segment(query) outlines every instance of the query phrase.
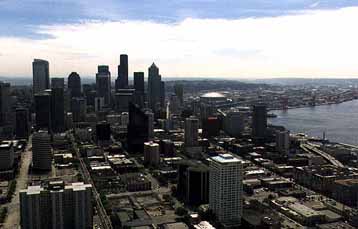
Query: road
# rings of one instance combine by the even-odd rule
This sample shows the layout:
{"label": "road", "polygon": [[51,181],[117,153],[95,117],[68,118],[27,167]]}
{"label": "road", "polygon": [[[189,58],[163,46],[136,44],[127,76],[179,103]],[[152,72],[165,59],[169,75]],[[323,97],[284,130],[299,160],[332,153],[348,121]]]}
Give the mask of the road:
{"label": "road", "polygon": [[16,189],[15,194],[12,199],[10,203],[7,204],[8,210],[8,214],[3,225],[3,228],[13,229],[16,228],[20,228],[20,214],[19,191],[26,188],[27,188],[28,180],[28,172],[30,164],[32,160],[32,150],[31,152],[32,145],[31,138],[30,136],[28,143],[28,144],[25,150],[22,154],[21,159],[19,171],[19,173],[16,179],[17,181]]}
{"label": "road", "polygon": [[308,144],[301,144],[300,146],[304,151],[313,153],[318,155],[322,157],[333,165],[337,167],[344,168],[345,166],[340,162],[333,157],[327,153],[320,150],[314,145],[310,143],[306,143]]}

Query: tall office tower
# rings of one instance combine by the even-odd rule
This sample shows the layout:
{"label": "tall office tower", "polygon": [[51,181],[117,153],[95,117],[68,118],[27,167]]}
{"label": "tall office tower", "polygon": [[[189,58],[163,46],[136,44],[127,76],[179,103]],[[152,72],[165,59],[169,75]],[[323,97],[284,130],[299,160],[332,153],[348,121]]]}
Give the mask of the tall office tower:
{"label": "tall office tower", "polygon": [[26,229],[41,229],[54,228],[62,229],[69,228],[78,229],[93,228],[93,217],[91,196],[92,186],[81,182],[65,185],[63,181],[51,181],[46,187],[36,186],[28,186],[27,189],[20,191],[20,218],[21,228]]}
{"label": "tall office tower", "polygon": [[243,170],[242,161],[230,154],[221,154],[221,155],[209,158],[209,163],[210,172],[209,179],[209,207],[213,212],[216,216],[219,222],[225,225],[237,225],[241,223],[242,209],[242,188]]}
{"label": "tall office tower", "polygon": [[71,96],[69,97],[73,98],[76,97],[80,97],[82,96],[81,89],[81,79],[78,73],[76,72],[72,72],[68,77],[68,83],[67,81],[68,86],[68,90],[69,90]]}
{"label": "tall office tower", "polygon": [[180,112],[180,100],[177,95],[173,94],[172,94],[169,99],[169,108],[170,114],[179,114]]}
{"label": "tall office tower", "polygon": [[178,195],[184,198],[185,202],[190,205],[194,205],[198,206],[202,204],[207,204],[209,201],[209,167],[205,164],[194,161],[180,161],[178,168],[178,182],[177,191]]}
{"label": "tall office tower", "polygon": [[111,137],[110,139],[111,133],[110,124],[108,122],[104,121],[97,123],[96,128],[96,136],[97,142],[101,145],[110,143]]}
{"label": "tall office tower", "polygon": [[36,120],[35,125],[37,130],[40,129],[46,129],[51,130],[51,92],[47,90],[48,91],[43,91],[42,93],[36,94],[34,98],[35,102],[35,108]]}
{"label": "tall office tower", "polygon": [[159,144],[151,142],[148,142],[144,143],[144,162],[146,165],[157,166],[159,165],[160,161],[160,155]]}
{"label": "tall office tower", "polygon": [[13,142],[11,141],[5,141],[0,144],[0,171],[3,170],[8,170],[13,168],[14,162],[14,155]]}
{"label": "tall office tower", "polygon": [[286,131],[277,131],[276,134],[276,148],[278,152],[287,154],[288,152],[289,154],[290,144],[290,132],[285,130]]}
{"label": "tall office tower", "polygon": [[144,72],[134,72],[134,88],[136,92],[140,92],[144,94],[145,93],[144,78]]}
{"label": "tall office tower", "polygon": [[173,141],[168,139],[162,139],[164,140],[160,140],[160,153],[166,157],[174,157],[175,153],[175,145]]}
{"label": "tall office tower", "polygon": [[165,84],[162,80],[160,86],[160,106],[163,107],[165,106]]}
{"label": "tall office tower", "polygon": [[51,140],[50,136],[47,131],[43,131],[41,130],[37,132],[36,131],[33,135],[32,142],[32,149],[33,153],[32,158],[32,165],[34,169],[43,170],[51,170],[52,156]]}
{"label": "tall office tower", "polygon": [[123,126],[127,126],[129,123],[129,113],[127,112],[122,112],[121,115],[121,125]]}
{"label": "tall office tower", "polygon": [[49,68],[49,62],[45,60],[38,59],[34,59],[33,64],[32,62],[33,74],[33,95],[34,95],[43,91],[47,89],[50,89]]}
{"label": "tall office tower", "polygon": [[145,100],[145,96],[144,79],[144,72],[134,72],[134,90],[135,88],[134,97],[134,102],[140,106],[140,107],[144,107]]}
{"label": "tall office tower", "polygon": [[0,127],[9,123],[11,119],[11,113],[10,94],[10,87],[11,87],[9,83],[6,83],[0,82]]}
{"label": "tall office tower", "polygon": [[199,121],[196,117],[192,116],[185,120],[184,136],[184,140],[185,146],[191,147],[192,146],[197,146],[198,144],[198,135]]}
{"label": "tall office tower", "polygon": [[27,139],[29,136],[30,132],[29,113],[28,109],[26,108],[17,108],[16,111],[16,123],[15,134],[17,139],[23,139],[21,138]]}
{"label": "tall office tower", "polygon": [[120,64],[118,67],[118,76],[115,83],[115,87],[116,91],[120,89],[124,89],[128,88],[128,55],[124,54],[121,54],[120,57]]}
{"label": "tall office tower", "polygon": [[134,96],[135,90],[133,89],[118,89],[116,93],[115,92],[114,105],[115,111],[120,112],[124,112],[128,111],[129,103],[134,102]]}
{"label": "tall office tower", "polygon": [[145,113],[148,118],[148,139],[150,140],[154,139],[154,113],[149,110],[146,110]]}
{"label": "tall office tower", "polygon": [[267,114],[266,105],[260,105],[255,105],[253,106],[252,123],[252,136],[255,138],[264,138],[266,134],[267,124]]}
{"label": "tall office tower", "polygon": [[138,105],[131,103],[130,102],[129,109],[129,121],[127,134],[127,138],[128,148],[130,153],[143,153],[144,147],[144,142],[147,142],[149,138],[149,120],[148,116]]}
{"label": "tall office tower", "polygon": [[183,85],[178,83],[177,82],[174,86],[174,92],[177,97],[178,97],[181,104],[182,106],[184,101],[184,96],[183,98],[184,94]]}
{"label": "tall office tower", "polygon": [[240,136],[243,132],[245,128],[245,121],[248,116],[247,112],[232,109],[224,113],[223,122],[223,130],[228,134],[231,136],[236,137]]}
{"label": "tall office tower", "polygon": [[160,109],[160,108],[164,106],[164,99],[165,94],[164,89],[164,82],[161,81],[161,76],[159,73],[159,69],[154,63],[149,67],[148,72],[148,96],[149,108],[151,108],[156,114]]}
{"label": "tall office tower", "polygon": [[51,88],[63,88],[63,89],[65,88],[64,83],[64,78],[51,78]]}
{"label": "tall office tower", "polygon": [[53,88],[51,91],[51,125],[52,131],[56,133],[63,132],[65,129],[65,125],[64,116],[65,112],[64,97],[64,89],[62,88]]}
{"label": "tall office tower", "polygon": [[109,67],[105,65],[102,65],[98,66],[98,72],[96,75],[96,87],[97,97],[103,97],[105,102],[105,105],[108,106],[110,105],[111,89],[111,75],[109,71]]}
{"label": "tall office tower", "polygon": [[219,118],[217,117],[208,117],[207,119],[203,119],[202,122],[202,136],[206,138],[209,138],[217,136],[220,134],[221,124],[221,122]]}
{"label": "tall office tower", "polygon": [[87,108],[86,105],[86,101],[84,98],[78,97],[73,97],[71,101],[71,110],[73,117],[73,122],[84,122],[86,118],[86,112]]}

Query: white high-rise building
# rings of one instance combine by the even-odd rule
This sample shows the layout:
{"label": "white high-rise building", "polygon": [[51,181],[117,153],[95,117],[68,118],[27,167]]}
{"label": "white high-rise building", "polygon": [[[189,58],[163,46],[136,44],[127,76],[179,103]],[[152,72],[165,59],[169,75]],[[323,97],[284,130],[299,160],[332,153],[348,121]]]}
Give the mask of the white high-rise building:
{"label": "white high-rise building", "polygon": [[63,181],[54,181],[49,183],[47,187],[35,186],[30,186],[26,189],[20,191],[20,208],[21,228],[28,229],[42,229],[53,228],[60,229],[73,228],[77,229],[92,228],[93,224],[93,217],[91,197],[92,186],[81,182],[77,183],[73,183],[69,185],[65,185]]}
{"label": "white high-rise building", "polygon": [[210,170],[209,181],[209,207],[213,212],[216,216],[220,223],[227,225],[237,225],[241,223],[242,209],[242,187],[243,171],[242,160],[239,159],[230,154],[221,154],[221,155],[209,158],[209,163]]}
{"label": "white high-rise building", "polygon": [[51,170],[52,158],[51,138],[47,131],[39,131],[33,134],[32,143],[32,149],[33,153],[32,158],[32,165],[34,169],[45,170]]}
{"label": "white high-rise building", "polygon": [[155,166],[159,165],[160,161],[160,155],[159,144],[151,142],[148,142],[144,143],[144,163],[147,164]]}
{"label": "white high-rise building", "polygon": [[189,147],[198,145],[198,135],[199,121],[196,117],[192,116],[185,120],[184,135],[184,140],[185,146]]}
{"label": "white high-rise building", "polygon": [[49,69],[49,62],[45,60],[38,59],[34,59],[33,64],[32,62],[33,72],[33,93],[34,95],[47,89],[50,89]]}
{"label": "white high-rise building", "polygon": [[276,134],[276,148],[278,152],[283,153],[288,153],[290,148],[290,132],[288,131],[277,131]]}

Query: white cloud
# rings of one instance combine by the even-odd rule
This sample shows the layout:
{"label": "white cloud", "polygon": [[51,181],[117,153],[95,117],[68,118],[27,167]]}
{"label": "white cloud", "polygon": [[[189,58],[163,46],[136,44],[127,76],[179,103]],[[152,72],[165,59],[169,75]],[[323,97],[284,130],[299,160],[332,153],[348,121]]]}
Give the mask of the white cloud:
{"label": "white cloud", "polygon": [[0,75],[31,75],[31,62],[33,58],[44,58],[50,60],[51,74],[55,76],[66,76],[72,71],[78,71],[81,75],[94,76],[98,64],[110,64],[114,77],[120,53],[128,53],[130,60],[130,72],[137,71],[146,71],[152,61],[158,62],[163,76],[213,76],[236,77],[319,76],[327,77],[332,76],[353,77],[357,75],[358,45],[358,32],[355,28],[355,23],[358,19],[358,7],[352,7],[326,11],[319,10],[302,12],[302,14],[267,18],[251,18],[234,20],[220,19],[196,19],[188,18],[176,24],[164,24],[148,21],[109,21],[105,22],[95,21],[84,22],[79,24],[44,26],[39,27],[39,32],[52,36],[52,39],[38,40],[0,37],[0,50],[7,55],[0,56],[1,65],[0,70]]}

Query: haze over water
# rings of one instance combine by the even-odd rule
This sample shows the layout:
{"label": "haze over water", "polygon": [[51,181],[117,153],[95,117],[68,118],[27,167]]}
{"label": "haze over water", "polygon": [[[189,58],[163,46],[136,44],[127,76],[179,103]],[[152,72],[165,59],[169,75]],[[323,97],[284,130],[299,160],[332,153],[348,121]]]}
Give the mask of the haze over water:
{"label": "haze over water", "polygon": [[293,133],[305,133],[311,136],[318,137],[322,137],[324,130],[326,133],[326,138],[333,142],[337,142],[358,145],[358,100],[351,101],[338,104],[328,105],[312,107],[292,109],[285,111],[271,111],[279,117],[269,119],[269,123],[276,125],[280,125],[284,126]]}

